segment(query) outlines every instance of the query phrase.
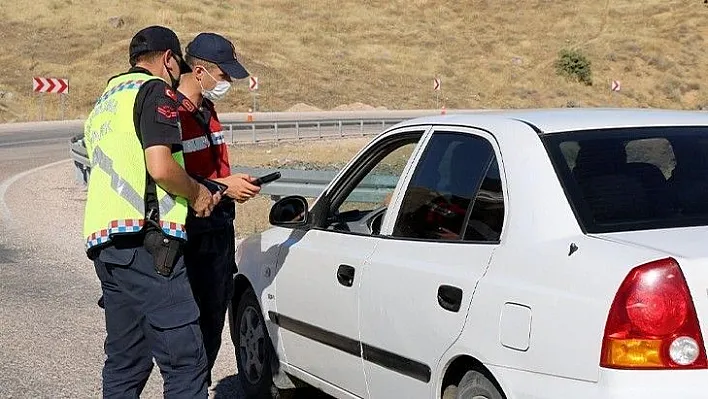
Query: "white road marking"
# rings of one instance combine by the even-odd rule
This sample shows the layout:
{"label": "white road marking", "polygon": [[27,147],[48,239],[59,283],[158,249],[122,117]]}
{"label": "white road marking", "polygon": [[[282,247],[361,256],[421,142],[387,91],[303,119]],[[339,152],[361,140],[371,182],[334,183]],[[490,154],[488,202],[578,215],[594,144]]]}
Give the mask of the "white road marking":
{"label": "white road marking", "polygon": [[12,216],[10,210],[5,201],[5,196],[8,189],[12,184],[19,180],[36,172],[59,165],[66,162],[70,162],[71,158],[43,165],[20,173],[19,173],[7,179],[0,184],[0,214],[5,221],[12,222]]}

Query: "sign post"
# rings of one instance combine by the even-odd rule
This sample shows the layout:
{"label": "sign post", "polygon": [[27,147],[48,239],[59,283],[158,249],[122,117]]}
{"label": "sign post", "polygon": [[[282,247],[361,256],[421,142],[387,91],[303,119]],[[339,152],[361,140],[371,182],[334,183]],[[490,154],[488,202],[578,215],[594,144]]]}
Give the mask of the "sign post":
{"label": "sign post", "polygon": [[611,83],[610,97],[610,101],[611,105],[614,105],[614,97],[613,93],[615,92],[619,92],[621,89],[621,82],[617,80],[612,80]]}
{"label": "sign post", "polygon": [[65,118],[65,96],[64,94],[60,94],[60,120],[64,120]]}
{"label": "sign post", "polygon": [[253,108],[252,108],[254,112],[257,111],[257,93],[259,85],[258,78],[259,77],[251,76],[249,78],[249,90],[252,94],[253,102]]}
{"label": "sign post", "polygon": [[[64,107],[65,107],[64,100],[64,95],[68,94],[69,90],[69,83],[68,79],[55,78],[33,77],[33,91],[39,93],[52,93],[59,94],[60,98],[60,106],[61,118],[63,119],[65,114]],[[40,120],[44,120],[44,96],[40,94]]]}
{"label": "sign post", "polygon": [[434,80],[433,88],[436,94],[436,109],[440,108],[439,107],[439,98],[441,90],[441,79],[436,77]]}

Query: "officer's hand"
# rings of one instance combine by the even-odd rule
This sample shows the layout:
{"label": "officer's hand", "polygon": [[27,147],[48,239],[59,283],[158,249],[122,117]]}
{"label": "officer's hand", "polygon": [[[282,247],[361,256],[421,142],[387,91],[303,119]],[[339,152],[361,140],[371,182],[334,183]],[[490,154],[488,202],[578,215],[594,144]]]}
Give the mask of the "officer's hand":
{"label": "officer's hand", "polygon": [[197,217],[208,217],[211,213],[216,205],[220,201],[221,197],[220,193],[213,194],[203,185],[199,183],[199,191],[192,204],[190,204],[194,210]]}
{"label": "officer's hand", "polygon": [[240,203],[242,203],[253,197],[259,193],[261,189],[261,187],[251,184],[252,181],[257,179],[246,174],[237,173],[224,178],[224,182],[229,188],[225,193],[226,195]]}

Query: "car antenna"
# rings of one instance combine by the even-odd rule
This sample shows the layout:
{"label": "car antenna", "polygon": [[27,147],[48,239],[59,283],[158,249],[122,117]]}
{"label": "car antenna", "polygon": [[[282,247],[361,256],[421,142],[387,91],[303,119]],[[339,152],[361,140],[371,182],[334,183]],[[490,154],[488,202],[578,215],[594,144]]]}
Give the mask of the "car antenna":
{"label": "car antenna", "polygon": [[575,243],[571,243],[570,246],[570,248],[568,256],[570,256],[574,254],[578,249],[578,247]]}

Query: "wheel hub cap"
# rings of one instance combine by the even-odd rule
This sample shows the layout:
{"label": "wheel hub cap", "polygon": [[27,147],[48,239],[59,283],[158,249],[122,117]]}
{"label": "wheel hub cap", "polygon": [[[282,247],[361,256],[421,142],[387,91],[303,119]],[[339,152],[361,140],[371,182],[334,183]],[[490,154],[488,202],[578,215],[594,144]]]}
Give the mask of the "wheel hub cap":
{"label": "wheel hub cap", "polygon": [[257,384],[262,377],[265,360],[265,352],[264,348],[265,340],[265,328],[261,322],[257,309],[249,306],[245,309],[241,319],[239,328],[240,342],[240,346],[239,350],[241,355],[243,370],[239,370],[240,373],[244,373],[250,383]]}

